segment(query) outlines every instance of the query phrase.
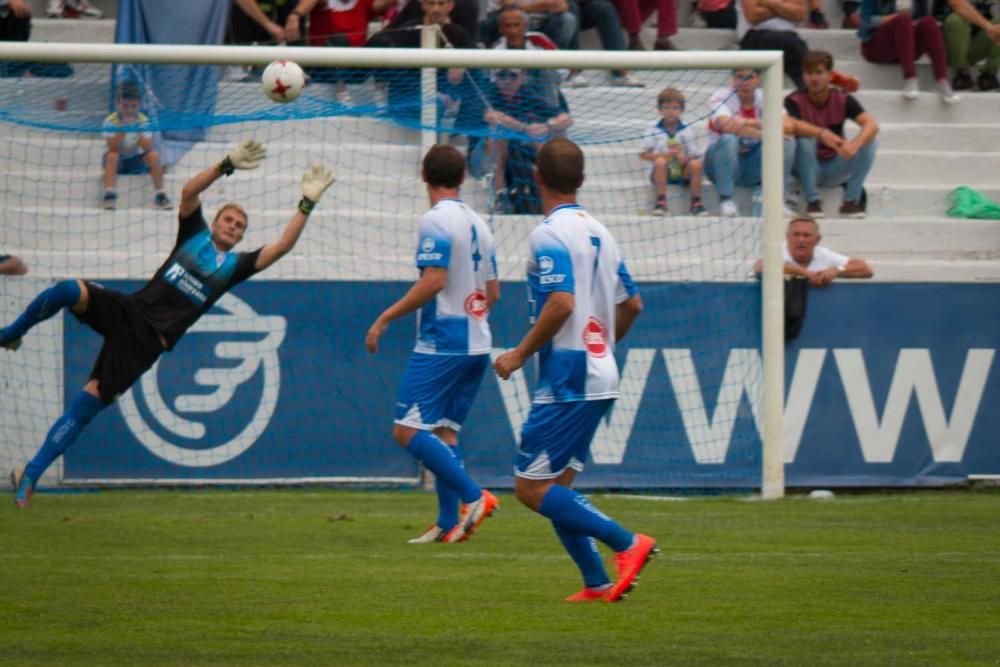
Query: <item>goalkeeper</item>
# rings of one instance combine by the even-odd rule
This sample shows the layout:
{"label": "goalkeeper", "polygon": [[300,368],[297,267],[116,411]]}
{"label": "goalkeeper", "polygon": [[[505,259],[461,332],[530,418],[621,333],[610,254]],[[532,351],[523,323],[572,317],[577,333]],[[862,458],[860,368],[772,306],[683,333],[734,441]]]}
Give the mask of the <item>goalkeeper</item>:
{"label": "goalkeeper", "polygon": [[265,156],[264,146],[248,140],[217,164],[193,176],[182,189],[177,240],[169,256],[146,285],[130,296],[113,291],[91,281],[65,280],[40,293],[14,323],[0,330],[0,346],[15,351],[30,328],[67,307],[81,321],[103,336],[104,342],[87,383],[71,401],[67,412],[53,424],[41,449],[24,469],[13,472],[16,506],[25,507],[40,477],[50,464],[70,446],[96,414],[127,390],[164,352],[173,349],[188,328],[232,287],[271,265],[294,248],[317,201],[335,179],[328,168],[313,165],[302,177],[302,199],[280,238],[250,252],[233,252],[233,248],[242,240],[248,226],[247,212],[237,203],[224,203],[209,226],[203,216],[199,195],[223,175],[227,176],[237,169],[256,169]]}

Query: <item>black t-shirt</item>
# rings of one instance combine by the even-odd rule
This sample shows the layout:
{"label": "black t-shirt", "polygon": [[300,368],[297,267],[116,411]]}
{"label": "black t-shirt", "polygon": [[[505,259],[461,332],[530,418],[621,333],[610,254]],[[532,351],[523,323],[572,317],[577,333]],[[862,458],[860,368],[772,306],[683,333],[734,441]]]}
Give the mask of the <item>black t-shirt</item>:
{"label": "black t-shirt", "polygon": [[177,239],[171,253],[147,284],[129,297],[140,313],[166,341],[169,349],[173,348],[189,327],[231,288],[257,272],[255,265],[261,249],[248,252],[220,252],[211,240],[211,233],[199,206],[192,214],[185,218],[180,218]]}
{"label": "black t-shirt", "polygon": [[[468,36],[473,36],[478,33],[479,17],[479,2],[475,0],[457,0],[449,16],[450,22],[462,27]],[[402,26],[423,23],[424,13],[419,0],[409,0],[395,18],[390,22],[388,29],[393,30]],[[455,45],[456,48],[474,48],[474,44],[469,46],[461,46]]]}
{"label": "black t-shirt", "polygon": [[[422,15],[420,19],[404,23],[385,30],[378,34],[386,35],[395,48],[420,48],[421,38]],[[454,23],[446,23],[440,27],[444,37],[445,45],[452,48],[469,49],[476,48],[476,43],[472,36],[461,25]]]}

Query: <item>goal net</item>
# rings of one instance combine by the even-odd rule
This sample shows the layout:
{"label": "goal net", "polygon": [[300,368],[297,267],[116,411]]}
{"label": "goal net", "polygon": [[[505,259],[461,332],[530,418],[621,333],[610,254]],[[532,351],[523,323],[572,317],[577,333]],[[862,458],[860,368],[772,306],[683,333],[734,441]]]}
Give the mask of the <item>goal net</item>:
{"label": "goal net", "polygon": [[[164,261],[177,239],[177,202],[185,181],[250,137],[268,147],[262,167],[219,180],[200,197],[208,221],[225,202],[239,202],[250,214],[243,250],[277,239],[298,203],[300,174],[313,162],[331,166],[338,179],[318,206],[294,252],[225,296],[115,404],[102,412],[42,481],[42,486],[125,484],[415,483],[420,471],[390,440],[396,389],[416,332],[413,317],[392,324],[377,355],[367,355],[362,342],[373,319],[415,280],[416,220],[429,206],[420,171],[421,156],[432,143],[451,142],[468,155],[469,171],[461,196],[491,224],[496,240],[503,297],[490,317],[496,354],[514,345],[529,327],[525,283],[526,235],[544,218],[531,170],[538,141],[564,133],[584,148],[587,171],[579,202],[616,235],[646,308],[618,352],[622,394],[596,436],[582,487],[651,489],[780,488],[781,361],[762,335],[762,289],[752,267],[764,254],[773,263],[778,244],[764,242],[762,218],[780,210],[780,168],[764,168],[763,187],[735,187],[736,216],[721,216],[718,189],[704,174],[707,153],[716,141],[708,123],[735,70],[758,68],[767,82],[780,77],[780,57],[767,53],[611,54],[502,51],[26,45],[1,45],[0,61],[26,63],[34,76],[0,78],[0,254],[18,256],[30,267],[27,276],[3,276],[0,324],[11,323],[39,291],[64,278],[84,278],[127,293],[140,288]],[[34,327],[18,351],[0,350],[0,464],[9,469],[33,457],[53,423],[86,380],[103,340],[67,312]],[[534,378],[528,368],[505,383],[487,374],[461,435],[467,469],[485,486],[510,487],[518,434],[529,409]],[[296,101],[279,105],[266,97],[259,81],[263,64],[281,58],[302,63],[310,80]],[[144,128],[107,120],[130,85],[138,90]],[[152,163],[135,140],[145,132],[151,139],[173,209],[158,208]],[[739,151],[762,151],[767,166],[780,151],[780,131],[771,126],[760,146],[744,140]],[[683,133],[664,132],[663,93],[682,104]],[[665,198],[658,203],[654,154],[667,153]],[[109,141],[121,147],[112,186],[105,173]],[[770,478],[764,478],[763,432],[773,442]],[[781,318],[780,282],[771,282],[768,301]],[[765,376],[777,390],[768,428]],[[780,84],[766,103],[777,118]],[[691,207],[700,187],[703,212]]]}

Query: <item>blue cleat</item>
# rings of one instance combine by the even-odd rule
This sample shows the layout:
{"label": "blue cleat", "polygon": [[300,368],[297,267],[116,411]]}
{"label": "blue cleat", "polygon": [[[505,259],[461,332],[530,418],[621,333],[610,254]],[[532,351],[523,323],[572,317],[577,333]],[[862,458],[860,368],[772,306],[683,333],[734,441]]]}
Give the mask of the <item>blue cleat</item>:
{"label": "blue cleat", "polygon": [[11,472],[11,480],[15,490],[15,495],[14,502],[17,507],[23,509],[27,507],[28,501],[35,489],[35,481],[25,474],[22,467]]}

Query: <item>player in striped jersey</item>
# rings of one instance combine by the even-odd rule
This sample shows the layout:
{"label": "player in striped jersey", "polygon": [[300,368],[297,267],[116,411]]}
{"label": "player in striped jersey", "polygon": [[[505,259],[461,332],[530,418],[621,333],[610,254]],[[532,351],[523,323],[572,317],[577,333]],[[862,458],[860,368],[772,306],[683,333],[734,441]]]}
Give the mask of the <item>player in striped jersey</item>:
{"label": "player in striped jersey", "polygon": [[[531,256],[528,262],[528,277],[535,322],[516,348],[499,356],[493,365],[500,379],[506,379],[538,352],[538,383],[529,415],[523,427],[515,465],[515,494],[522,503],[550,519],[561,542],[580,569],[586,587],[566,601],[617,601],[630,591],[638,575],[656,549],[655,540],[645,535],[629,532],[569,488],[577,472],[582,471],[596,428],[618,395],[619,374],[613,350],[642,310],[642,301],[611,233],[576,203],[576,194],[584,178],[584,156],[579,147],[567,138],[557,138],[544,143],[536,162],[536,176],[547,217],[530,235]],[[593,538],[600,539],[616,552],[617,582],[610,581]]]}
{"label": "player in striped jersey", "polygon": [[[487,314],[499,295],[493,236],[485,222],[459,198],[459,189],[465,177],[465,157],[449,144],[431,147],[423,159],[422,176],[427,185],[431,209],[420,218],[416,263],[421,276],[404,296],[383,312],[369,328],[365,344],[371,354],[377,351],[378,341],[391,322],[417,311],[417,342],[404,373],[397,398],[393,438],[435,474],[440,513],[434,525],[409,543],[458,542],[468,538],[484,519],[498,507],[496,496],[478,486],[465,471],[457,438],[488,365],[492,341]],[[459,500],[465,505],[460,514]]]}

